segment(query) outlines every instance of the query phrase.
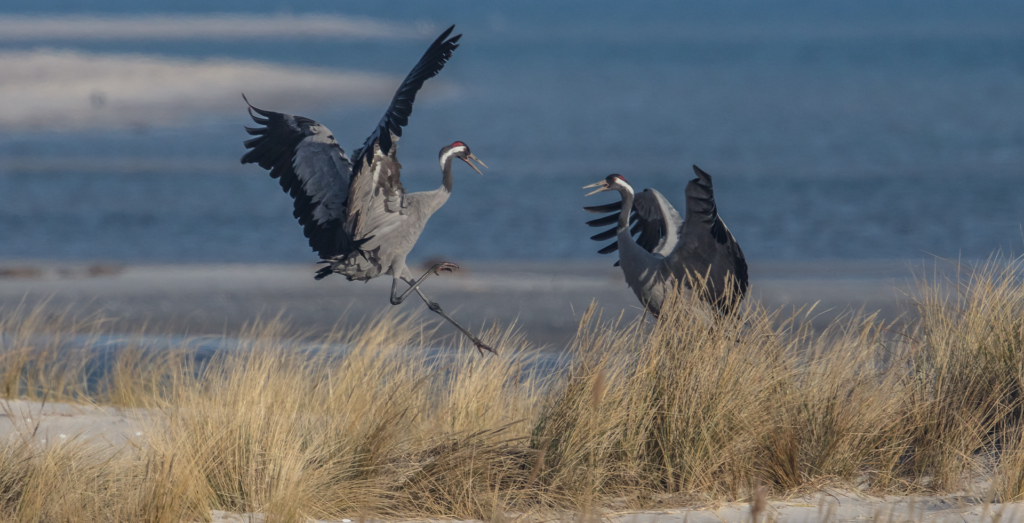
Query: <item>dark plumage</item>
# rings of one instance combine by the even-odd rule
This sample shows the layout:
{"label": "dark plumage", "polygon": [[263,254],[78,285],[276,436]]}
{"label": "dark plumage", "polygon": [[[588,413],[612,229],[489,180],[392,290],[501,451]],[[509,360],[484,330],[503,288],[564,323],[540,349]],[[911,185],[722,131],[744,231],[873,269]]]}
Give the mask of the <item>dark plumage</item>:
{"label": "dark plumage", "polygon": [[454,29],[454,24],[440,35],[427,50],[396,92],[388,109],[372,134],[368,137],[363,146],[356,150],[353,156],[355,164],[366,158],[365,152],[372,150],[373,141],[378,141],[382,152],[385,156],[390,153],[392,145],[391,135],[402,137],[402,128],[407,124],[417,92],[426,80],[437,75],[451,57],[462,35],[457,35],[445,41]]}
{"label": "dark plumage", "polygon": [[[311,119],[263,110],[249,105],[250,117],[263,127],[245,129],[248,133],[256,137],[243,143],[249,151],[241,159],[242,164],[256,163],[280,181],[282,188],[294,198],[294,215],[301,225],[311,247],[324,259],[357,254],[369,237],[354,238],[358,226],[360,210],[349,198],[360,176],[371,176],[374,146],[378,145],[384,159],[393,159],[395,142],[408,122],[416,94],[426,80],[437,75],[458,46],[459,34],[449,39],[454,26],[445,31],[434,41],[402,83],[378,125],[355,154],[355,162],[349,159],[328,128]],[[377,185],[385,195],[396,196],[405,193],[400,181],[400,166],[396,162],[381,161],[384,176],[379,176]],[[345,274],[350,279],[362,279],[359,274]],[[367,196],[356,193],[355,198]]]}
{"label": "dark plumage", "polygon": [[[341,274],[349,280],[365,281],[387,273],[393,277],[391,303],[399,304],[412,292],[418,293],[431,309],[461,330],[482,350],[494,351],[449,317],[442,309],[423,294],[419,286],[429,275],[457,269],[454,264],[441,263],[416,280],[406,265],[406,257],[417,241],[430,216],[446,202],[452,189],[451,161],[458,158],[480,172],[469,160],[479,161],[461,141],[441,149],[442,186],[436,190],[407,194],[400,180],[401,166],[397,159],[397,142],[411,113],[416,94],[426,80],[437,75],[457,47],[461,35],[450,37],[455,26],[451,26],[434,41],[399,87],[380,122],[350,161],[328,128],[311,119],[263,110],[249,104],[250,117],[262,127],[245,128],[254,137],[243,144],[249,150],[241,159],[242,164],[255,163],[268,171],[294,200],[294,215],[313,249],[327,265],[316,272],[316,280],[332,274]],[[409,284],[409,288],[399,296],[396,289],[399,278]]]}
{"label": "dark plumage", "polygon": [[[282,189],[294,199],[293,215],[303,227],[304,234],[313,250],[323,258],[349,254],[357,250],[366,240],[355,241],[345,229],[343,210],[347,203],[346,177],[341,174],[351,171],[351,164],[341,148],[327,129],[311,119],[262,110],[249,105],[250,115],[255,122],[264,126],[260,128],[245,127],[248,134],[258,136],[243,143],[250,151],[242,157],[242,163],[257,163],[260,167],[270,170],[270,177],[278,179]],[[296,165],[296,150],[321,153],[313,156],[317,165]],[[337,176],[324,176],[316,170],[335,169]],[[320,185],[307,188],[305,182],[319,179]],[[302,171],[303,167],[310,167],[309,172],[296,173],[297,166]],[[319,207],[323,212],[318,216],[316,212]]]}
{"label": "dark plumage", "polygon": [[588,225],[596,227],[615,226],[591,237],[596,241],[617,240],[597,251],[603,255],[620,250],[620,259],[615,265],[621,265],[629,285],[652,314],[658,317],[664,298],[676,281],[683,281],[687,288],[692,288],[692,277],[706,277],[707,292],[700,297],[724,312],[730,310],[746,295],[748,284],[747,265],[742,250],[718,214],[710,175],[694,166],[696,177],[686,187],[686,221],[657,190],[647,189],[637,195],[621,175],[610,175],[603,181],[587,187],[602,187],[594,192],[617,190],[622,196],[622,201],[584,208],[587,212],[613,214],[588,221]]}

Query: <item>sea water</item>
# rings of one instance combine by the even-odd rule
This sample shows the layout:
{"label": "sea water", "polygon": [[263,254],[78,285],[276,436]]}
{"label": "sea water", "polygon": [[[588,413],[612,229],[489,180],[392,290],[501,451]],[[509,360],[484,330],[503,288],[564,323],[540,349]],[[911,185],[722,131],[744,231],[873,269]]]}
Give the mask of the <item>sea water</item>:
{"label": "sea water", "polygon": [[[455,22],[462,46],[417,104],[399,148],[406,190],[428,190],[441,184],[436,151],[455,140],[465,141],[490,166],[483,177],[456,164],[453,197],[430,221],[411,257],[463,260],[599,258],[581,206],[615,200],[614,192],[584,199],[582,187],[617,171],[637,188],[656,187],[682,212],[685,186],[695,163],[713,176],[718,209],[751,260],[920,258],[930,256],[981,258],[997,250],[1021,253],[1024,241],[1024,2],[880,1],[850,2],[737,0],[713,3],[591,2],[370,2],[302,1],[161,2],[44,0],[2,6],[0,15],[70,16],[324,13],[411,24],[437,32]],[[143,121],[120,127],[9,126],[0,128],[0,259],[104,260],[132,263],[303,262],[316,261],[291,214],[291,201],[261,168],[239,165],[248,117],[239,95],[236,112],[204,114],[168,125]],[[356,40],[310,38],[299,33],[287,38],[104,39],[0,40],[0,52],[41,49],[193,60],[225,59],[383,74],[400,81],[429,43],[430,37]],[[316,105],[308,115],[330,127],[347,152],[359,147],[385,110],[384,102]],[[285,111],[304,104],[297,100],[266,108]],[[258,106],[261,92],[246,90]]]}

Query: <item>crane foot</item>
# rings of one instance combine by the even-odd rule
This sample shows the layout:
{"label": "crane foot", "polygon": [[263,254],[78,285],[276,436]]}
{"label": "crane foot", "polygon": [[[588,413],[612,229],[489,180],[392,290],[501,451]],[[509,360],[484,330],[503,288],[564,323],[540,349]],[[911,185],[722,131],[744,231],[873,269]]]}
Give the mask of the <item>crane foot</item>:
{"label": "crane foot", "polygon": [[495,350],[490,347],[478,340],[474,340],[477,349],[481,356],[483,356],[485,350],[495,355],[499,354]]}
{"label": "crane foot", "polygon": [[447,262],[443,262],[434,265],[431,269],[435,275],[440,275],[441,271],[453,272],[459,270],[459,266],[453,263]]}

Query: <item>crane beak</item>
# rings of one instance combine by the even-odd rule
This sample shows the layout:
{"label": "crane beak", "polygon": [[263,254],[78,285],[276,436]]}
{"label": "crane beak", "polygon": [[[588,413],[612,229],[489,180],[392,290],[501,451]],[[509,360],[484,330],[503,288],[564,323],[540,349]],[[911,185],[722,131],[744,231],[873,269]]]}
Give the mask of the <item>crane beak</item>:
{"label": "crane beak", "polygon": [[471,159],[477,162],[482,166],[486,168],[488,168],[485,163],[481,161],[481,160],[471,153],[467,156]]}
{"label": "crane beak", "polygon": [[582,187],[585,189],[596,187],[600,187],[592,192],[586,194],[585,196],[589,196],[597,193],[606,191],[610,190],[608,185],[606,181],[601,181],[596,183]]}
{"label": "crane beak", "polygon": [[473,160],[477,162],[485,168],[487,168],[486,164],[480,160],[471,153],[467,157],[462,159],[474,170],[479,174],[482,175],[484,174],[469,160]]}

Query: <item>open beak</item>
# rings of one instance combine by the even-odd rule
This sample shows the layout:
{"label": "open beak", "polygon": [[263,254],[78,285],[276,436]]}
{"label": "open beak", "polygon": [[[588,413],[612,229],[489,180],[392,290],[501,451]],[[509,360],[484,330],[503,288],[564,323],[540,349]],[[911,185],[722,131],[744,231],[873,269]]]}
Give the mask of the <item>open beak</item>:
{"label": "open beak", "polygon": [[487,168],[486,164],[480,160],[471,153],[467,155],[469,157],[462,160],[464,161],[479,174],[482,175],[484,174],[469,160],[473,160],[479,163],[482,167]]}
{"label": "open beak", "polygon": [[596,183],[582,187],[585,189],[596,187],[600,187],[592,192],[586,194],[585,196],[589,196],[597,193],[606,191],[610,190],[608,185],[606,181],[601,181]]}

